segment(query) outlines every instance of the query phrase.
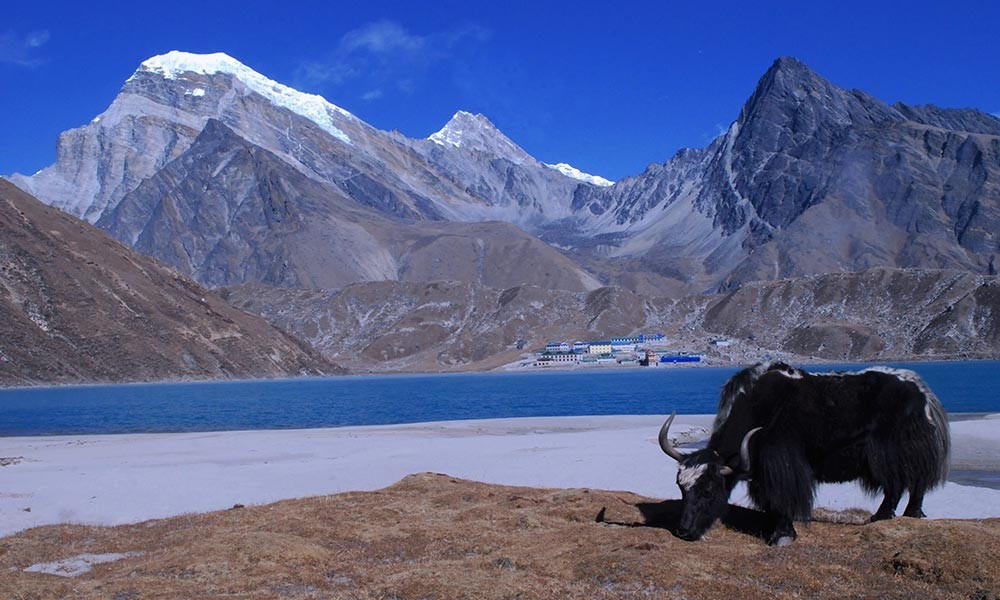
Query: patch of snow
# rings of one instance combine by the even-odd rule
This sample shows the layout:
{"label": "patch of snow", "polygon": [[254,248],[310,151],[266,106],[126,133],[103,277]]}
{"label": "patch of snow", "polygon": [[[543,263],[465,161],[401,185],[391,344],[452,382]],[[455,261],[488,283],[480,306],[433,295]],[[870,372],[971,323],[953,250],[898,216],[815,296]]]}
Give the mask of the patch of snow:
{"label": "patch of snow", "polygon": [[449,146],[482,152],[486,152],[509,160],[517,164],[537,162],[521,148],[498,129],[482,114],[474,114],[461,110],[456,112],[443,128],[429,137],[430,141],[442,146]]}
{"label": "patch of snow", "polygon": [[456,147],[461,147],[463,131],[458,127],[452,126],[452,120],[441,129],[427,138],[440,145],[450,145]]}
{"label": "patch of snow", "polygon": [[84,553],[73,557],[46,563],[40,563],[27,567],[22,571],[50,574],[65,577],[75,577],[90,571],[94,565],[116,561],[141,554],[141,552],[128,552],[126,553],[112,553],[98,554]]}
{"label": "patch of snow", "polygon": [[98,116],[93,119],[92,118],[91,124],[96,124],[100,122],[101,120],[101,116]]}
{"label": "patch of snow", "polygon": [[188,95],[196,97],[201,97],[205,95],[206,91],[200,88],[194,88],[196,89],[186,90],[184,95]]}
{"label": "patch of snow", "polygon": [[598,186],[603,187],[609,187],[615,183],[602,177],[585,173],[566,163],[560,163],[554,164],[542,163],[546,166],[558,171],[568,177]]}
{"label": "patch of snow", "polygon": [[355,118],[351,113],[329,102],[322,96],[304,93],[269,79],[224,53],[204,54],[195,54],[177,51],[172,51],[165,54],[153,57],[143,62],[139,70],[158,74],[167,79],[178,79],[183,73],[193,73],[205,75],[213,75],[219,73],[230,75],[241,81],[252,91],[264,97],[276,105],[285,108],[314,122],[328,133],[346,143],[351,144],[350,138],[334,124],[333,115],[351,119]]}

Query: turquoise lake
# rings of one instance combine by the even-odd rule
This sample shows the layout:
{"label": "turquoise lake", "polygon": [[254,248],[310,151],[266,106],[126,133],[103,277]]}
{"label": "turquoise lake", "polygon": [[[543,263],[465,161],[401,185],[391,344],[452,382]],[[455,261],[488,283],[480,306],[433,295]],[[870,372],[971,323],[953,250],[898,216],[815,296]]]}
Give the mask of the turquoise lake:
{"label": "turquoise lake", "polygon": [[[200,383],[145,384],[8,389],[0,391],[0,435],[34,435],[201,431],[327,427],[509,417],[677,413],[686,414],[715,413],[720,388],[737,368],[655,368],[581,371],[368,376]],[[1000,412],[1000,361],[893,364],[917,371],[935,391],[949,412]],[[811,371],[861,369],[863,365],[807,366]]]}

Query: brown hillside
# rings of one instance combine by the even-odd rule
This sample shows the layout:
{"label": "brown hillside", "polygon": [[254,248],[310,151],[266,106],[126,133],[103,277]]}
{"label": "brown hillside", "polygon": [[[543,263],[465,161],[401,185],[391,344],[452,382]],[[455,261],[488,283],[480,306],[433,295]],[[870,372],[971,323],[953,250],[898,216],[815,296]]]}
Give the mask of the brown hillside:
{"label": "brown hillside", "polygon": [[[753,511],[733,508],[727,526],[716,526],[703,541],[688,544],[668,532],[678,502],[658,503],[632,494],[580,489],[548,490],[490,485],[430,474],[413,475],[384,490],[341,494],[116,527],[48,526],[0,539],[0,589],[4,598],[112,598],[134,600],[152,598],[432,598],[1000,598],[1000,521],[933,521],[902,518],[870,525],[817,522],[799,527],[800,539],[788,548],[769,548],[757,535],[764,529]],[[73,578],[22,571],[29,566],[85,554],[134,553]],[[833,516],[862,519],[868,515],[841,514]]]}
{"label": "brown hillside", "polygon": [[282,376],[336,372],[337,368],[305,345],[258,318],[234,308],[213,293],[161,263],[129,249],[95,227],[40,202],[5,181],[0,181],[0,385],[47,383]]}

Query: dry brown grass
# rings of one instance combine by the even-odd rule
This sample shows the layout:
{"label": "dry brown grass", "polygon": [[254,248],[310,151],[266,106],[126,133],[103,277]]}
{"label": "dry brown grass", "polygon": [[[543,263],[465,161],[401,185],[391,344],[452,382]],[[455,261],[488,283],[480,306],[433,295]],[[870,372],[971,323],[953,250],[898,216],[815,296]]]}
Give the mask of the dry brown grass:
{"label": "dry brown grass", "polygon": [[[701,542],[687,543],[672,536],[667,529],[677,510],[676,502],[657,503],[628,493],[584,490],[547,490],[489,485],[430,474],[413,475],[384,490],[311,498],[116,527],[47,526],[0,539],[0,599],[99,598],[130,600],[161,598],[526,598],[1000,598],[1000,521],[920,521],[906,518],[870,525],[817,522],[799,526],[800,539],[788,548],[770,548],[757,536],[767,528],[755,513],[737,508]],[[100,566],[74,579],[22,571],[28,566],[89,553],[142,553]]]}

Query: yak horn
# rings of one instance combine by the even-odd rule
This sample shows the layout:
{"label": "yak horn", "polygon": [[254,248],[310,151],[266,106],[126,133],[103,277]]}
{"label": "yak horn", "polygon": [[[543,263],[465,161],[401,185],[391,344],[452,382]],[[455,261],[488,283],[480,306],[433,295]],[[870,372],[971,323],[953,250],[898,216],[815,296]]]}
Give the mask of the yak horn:
{"label": "yak horn", "polygon": [[750,472],[750,464],[749,443],[752,436],[763,428],[762,427],[758,427],[749,431],[744,437],[741,444],[740,453],[743,472]]}
{"label": "yak horn", "polygon": [[660,429],[658,437],[659,444],[664,453],[676,461],[681,461],[684,457],[684,455],[674,448],[668,438],[669,428],[677,412],[673,412]]}

